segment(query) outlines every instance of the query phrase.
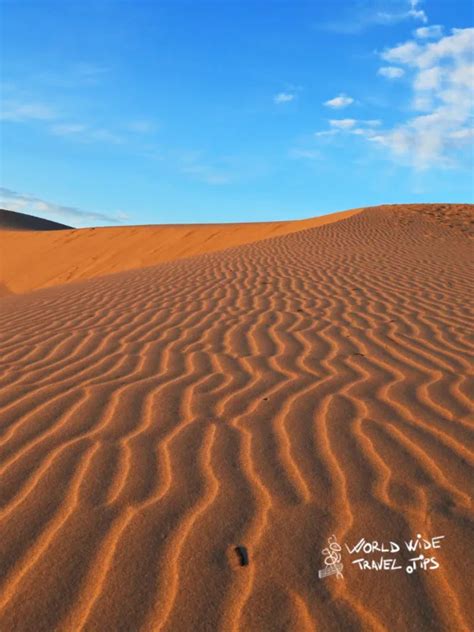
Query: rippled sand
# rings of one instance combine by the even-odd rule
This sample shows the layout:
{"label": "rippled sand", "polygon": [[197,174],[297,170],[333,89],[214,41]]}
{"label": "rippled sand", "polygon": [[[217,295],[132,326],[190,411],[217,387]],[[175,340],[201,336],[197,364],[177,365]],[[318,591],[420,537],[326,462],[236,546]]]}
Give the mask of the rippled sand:
{"label": "rippled sand", "polygon": [[[133,227],[45,232],[1,231],[3,295],[0,305],[0,631],[7,632],[223,631],[458,631],[474,629],[471,588],[473,555],[472,470],[473,455],[472,356],[472,205],[411,205],[378,207],[298,223],[201,227]],[[416,536],[445,536],[437,557],[441,568],[430,572],[362,571],[344,559],[344,579],[318,577],[328,536],[334,533],[341,544],[366,540],[402,541]],[[242,551],[245,546],[249,564],[242,566]]]}

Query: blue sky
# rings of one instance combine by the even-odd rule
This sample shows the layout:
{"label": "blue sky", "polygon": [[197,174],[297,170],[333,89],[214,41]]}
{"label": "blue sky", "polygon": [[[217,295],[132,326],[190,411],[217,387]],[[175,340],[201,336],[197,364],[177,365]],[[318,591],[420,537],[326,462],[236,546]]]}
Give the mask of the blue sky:
{"label": "blue sky", "polygon": [[159,223],[259,221],[308,217],[366,205],[415,202],[473,202],[473,14],[469,0],[239,0],[190,1],[46,0],[2,0],[1,6],[1,206],[80,226]]}

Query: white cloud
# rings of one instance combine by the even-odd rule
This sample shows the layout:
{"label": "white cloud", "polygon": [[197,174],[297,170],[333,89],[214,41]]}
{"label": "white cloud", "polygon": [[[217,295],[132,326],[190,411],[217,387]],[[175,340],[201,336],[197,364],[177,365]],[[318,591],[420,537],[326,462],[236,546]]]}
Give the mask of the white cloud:
{"label": "white cloud", "polygon": [[314,134],[317,137],[334,136],[343,133],[348,133],[356,135],[361,135],[371,137],[375,135],[373,128],[381,125],[381,121],[377,119],[364,120],[348,119],[331,119],[329,121],[330,129],[319,131]]}
{"label": "white cloud", "polygon": [[442,67],[436,66],[435,67],[424,69],[417,74],[414,81],[414,86],[415,92],[427,90],[434,90],[438,88],[441,82],[444,71]]}
{"label": "white cloud", "polygon": [[346,107],[354,102],[353,98],[342,93],[337,96],[325,102],[324,101],[324,105],[331,108],[338,109]]}
{"label": "white cloud", "polygon": [[434,166],[452,166],[460,149],[472,141],[472,125],[474,114],[474,60],[474,28],[452,29],[452,33],[435,42],[419,42],[409,41],[386,50],[382,54],[383,59],[404,64],[412,73],[412,107],[422,113],[412,117],[390,129],[378,133],[370,139],[388,149],[393,157],[418,169],[424,169]]}
{"label": "white cloud", "polygon": [[474,127],[470,127],[472,128],[466,128],[454,131],[449,134],[449,137],[456,140],[469,140],[470,138],[474,138]]}
{"label": "white cloud", "polygon": [[402,63],[416,68],[427,68],[432,66],[440,60],[447,61],[457,62],[461,59],[472,63],[473,45],[474,28],[466,28],[464,29],[452,29],[452,34],[444,37],[437,42],[419,43],[413,41],[409,41],[386,50],[382,54],[382,58],[388,61]]}
{"label": "white cloud", "polygon": [[378,69],[377,75],[378,74],[389,79],[394,79],[402,77],[406,72],[401,68],[392,66],[385,66]]}
{"label": "white cloud", "polygon": [[4,187],[0,187],[0,207],[5,209],[34,215],[48,219],[54,218],[61,222],[79,224],[83,226],[91,223],[103,222],[107,224],[117,224],[128,218],[122,213],[118,213],[114,215],[103,213],[85,211],[76,207],[65,206],[56,204],[28,194],[19,193]]}
{"label": "white cloud", "polygon": [[382,59],[389,62],[393,62],[405,64],[413,64],[416,59],[421,55],[422,45],[419,44],[413,41],[409,41],[402,44],[400,44],[390,49],[386,49],[381,55]]}
{"label": "white cloud", "polygon": [[422,39],[436,39],[442,36],[443,32],[443,26],[439,25],[429,25],[431,26],[421,27],[415,30],[414,33],[415,37]]}
{"label": "white cloud", "polygon": [[50,106],[40,103],[21,103],[13,101],[8,101],[3,104],[0,113],[0,120],[15,122],[25,122],[29,120],[51,120],[56,117],[56,113]]}
{"label": "white cloud", "polygon": [[358,127],[350,130],[350,133],[354,135],[364,136],[365,137],[370,138],[375,137],[376,133],[373,129],[367,128],[362,128]]}
{"label": "white cloud", "polygon": [[329,123],[331,127],[339,129],[348,129],[354,126],[355,125],[357,121],[354,119],[339,119],[335,120],[330,120]]}
{"label": "white cloud", "polygon": [[280,104],[292,101],[295,99],[295,95],[290,93],[281,92],[274,97],[274,101],[276,104]]}
{"label": "white cloud", "polygon": [[377,127],[381,125],[382,123],[383,122],[379,119],[373,119],[369,120],[366,120],[362,122],[371,127]]}

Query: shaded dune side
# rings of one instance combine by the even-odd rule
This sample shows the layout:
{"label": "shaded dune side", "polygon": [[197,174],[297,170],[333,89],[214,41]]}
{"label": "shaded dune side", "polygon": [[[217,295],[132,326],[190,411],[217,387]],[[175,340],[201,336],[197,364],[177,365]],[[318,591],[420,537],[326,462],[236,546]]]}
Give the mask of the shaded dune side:
{"label": "shaded dune side", "polygon": [[358,209],[298,221],[227,224],[206,224],[131,226],[77,229],[55,232],[2,231],[0,226],[0,283],[11,293],[23,293],[42,288],[157,264],[162,262],[219,250],[337,221],[357,213]]}
{"label": "shaded dune side", "polygon": [[[472,561],[473,516],[470,501],[473,453],[471,358],[474,346],[469,291],[473,268],[468,238],[414,212],[373,209],[329,225],[189,259],[2,299],[0,350],[0,628],[15,631],[179,630],[295,630],[472,630],[473,624],[469,584]],[[346,564],[343,581],[316,578],[327,536],[335,532],[340,541],[409,539],[417,533],[446,536],[438,555],[442,567],[433,573],[363,573]],[[241,568],[234,548],[245,545],[251,563]]]}
{"label": "shaded dune side", "polygon": [[4,209],[0,209],[0,230],[27,231],[50,231],[67,229],[71,229],[71,227],[60,223],[38,217],[23,213],[20,213]]}

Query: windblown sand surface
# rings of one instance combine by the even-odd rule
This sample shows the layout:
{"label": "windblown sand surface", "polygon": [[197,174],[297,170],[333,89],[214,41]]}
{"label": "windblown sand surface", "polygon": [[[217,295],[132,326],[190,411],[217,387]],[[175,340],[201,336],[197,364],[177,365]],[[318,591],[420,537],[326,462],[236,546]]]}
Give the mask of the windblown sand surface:
{"label": "windblown sand surface", "polygon": [[[95,277],[0,299],[0,628],[1,632],[269,631],[465,631],[474,629],[471,587],[473,562],[472,464],[473,460],[472,401],[469,396],[473,343],[470,295],[472,288],[472,206],[427,206],[369,208],[338,221],[300,230],[206,254],[203,237],[189,235],[193,256],[142,268],[124,262],[128,270],[105,276],[107,251],[93,273],[87,249],[70,278]],[[445,536],[436,552],[437,570],[360,570],[343,549],[343,578],[318,578],[329,536],[335,534],[339,543],[353,545],[360,539],[402,542],[418,535]],[[29,235],[21,256],[32,265],[29,288],[23,270],[8,277],[7,288],[15,293],[66,281],[63,269],[52,279],[52,258],[35,258],[35,238],[74,239],[74,231]],[[101,243],[111,251],[114,229]],[[212,245],[233,245],[214,235]],[[241,567],[242,550],[246,549],[249,564]],[[182,239],[175,255],[187,254]],[[146,229],[130,228],[144,238]]]}
{"label": "windblown sand surface", "polygon": [[230,224],[136,226],[62,230],[58,232],[49,232],[45,226],[42,232],[25,232],[27,226],[31,226],[33,222],[11,221],[9,228],[22,224],[22,229],[0,233],[0,277],[5,292],[20,293],[77,280],[91,278],[111,273],[140,268],[175,259],[214,251],[333,222],[352,215],[358,211],[352,210],[311,219],[289,222],[278,222]]}

